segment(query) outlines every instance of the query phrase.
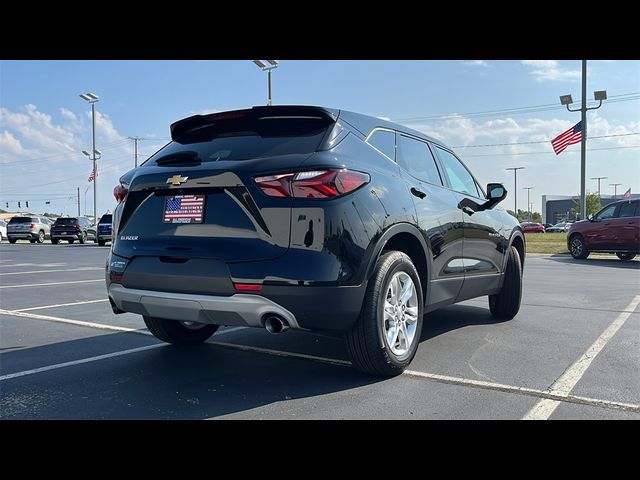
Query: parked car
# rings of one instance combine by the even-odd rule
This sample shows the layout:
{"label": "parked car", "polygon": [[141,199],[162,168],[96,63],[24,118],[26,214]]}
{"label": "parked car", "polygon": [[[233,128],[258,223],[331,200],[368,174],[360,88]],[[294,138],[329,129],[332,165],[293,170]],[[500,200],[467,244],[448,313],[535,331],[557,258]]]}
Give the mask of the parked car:
{"label": "parked car", "polygon": [[2,242],[6,237],[7,239],[7,223],[3,221],[0,220],[0,242]]}
{"label": "parked car", "polygon": [[103,215],[100,219],[97,226],[97,242],[100,246],[104,246],[106,242],[111,241],[112,239],[112,214],[108,213]]}
{"label": "parked car", "polygon": [[27,216],[16,216],[12,217],[7,225],[7,237],[10,243],[14,243],[20,239],[28,240],[32,243],[43,243],[45,239],[50,238],[51,220],[43,216],[29,215]]}
{"label": "parked car", "polygon": [[520,224],[522,228],[523,232],[528,233],[528,232],[533,233],[545,233],[545,227],[541,224],[533,222],[524,222]]}
{"label": "parked car", "polygon": [[114,192],[118,199],[126,198],[114,211],[116,237],[107,261],[106,286],[114,313],[130,312],[140,314],[155,337],[170,343],[188,345],[206,341],[222,324],[261,327],[275,334],[291,329],[343,332],[353,365],[362,371],[382,376],[396,375],[409,365],[419,345],[424,313],[478,296],[489,296],[489,309],[496,318],[511,319],[519,312],[526,241],[517,220],[497,205],[508,193],[502,184],[489,183],[486,193],[460,159],[442,142],[399,124],[346,111],[306,106],[269,106],[186,118],[171,125],[172,141],[141,166],[124,174]]}
{"label": "parked car", "polygon": [[560,233],[567,232],[572,224],[568,222],[562,222],[554,225],[550,227],[545,229],[546,233]]}
{"label": "parked car", "polygon": [[545,230],[549,230],[547,229],[553,226],[553,224],[547,223],[546,223],[541,224],[545,227]]}
{"label": "parked car", "polygon": [[640,251],[640,199],[632,200],[624,200],[612,203],[606,206],[594,215],[590,215],[587,219],[576,222],[571,225],[567,237],[567,244],[572,257],[578,259],[586,259],[591,252],[615,253],[622,261],[632,260]]}
{"label": "parked car", "polygon": [[95,233],[90,232],[91,223],[88,218],[80,216],[82,217],[59,217],[52,226],[51,233],[51,240],[52,244],[58,244],[60,240],[66,240],[71,244],[77,240],[82,244],[89,240],[95,240]]}

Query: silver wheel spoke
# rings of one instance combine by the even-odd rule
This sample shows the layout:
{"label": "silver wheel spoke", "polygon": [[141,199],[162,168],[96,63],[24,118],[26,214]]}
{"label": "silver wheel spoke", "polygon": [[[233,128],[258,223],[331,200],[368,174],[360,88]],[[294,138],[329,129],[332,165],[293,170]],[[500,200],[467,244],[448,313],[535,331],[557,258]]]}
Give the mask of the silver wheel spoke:
{"label": "silver wheel spoke", "polygon": [[414,288],[412,280],[408,277],[401,292],[400,299],[401,303],[406,304],[412,297],[414,293]]}
{"label": "silver wheel spoke", "polygon": [[392,349],[394,348],[398,338],[399,331],[398,324],[393,324],[395,325],[391,326],[387,332],[387,341],[389,345]]}
{"label": "silver wheel spoke", "polygon": [[405,311],[405,315],[408,324],[413,324],[417,322],[418,308],[416,307],[407,307]]}

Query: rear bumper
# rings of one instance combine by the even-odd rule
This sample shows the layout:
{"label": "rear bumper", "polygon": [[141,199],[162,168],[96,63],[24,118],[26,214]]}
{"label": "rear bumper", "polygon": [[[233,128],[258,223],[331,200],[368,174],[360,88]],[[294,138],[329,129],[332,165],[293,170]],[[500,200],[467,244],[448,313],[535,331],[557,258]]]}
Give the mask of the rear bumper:
{"label": "rear bumper", "polygon": [[112,239],[112,235],[110,234],[106,234],[98,233],[97,236],[98,240],[105,241],[111,241]]}
{"label": "rear bumper", "polygon": [[326,287],[265,285],[259,294],[235,294],[228,296],[169,292],[132,288],[128,288],[118,283],[110,283],[107,278],[109,296],[119,310],[167,319],[226,325],[257,327],[264,327],[264,318],[270,314],[281,315],[293,329],[345,331],[351,328],[359,317],[367,285],[354,286]]}
{"label": "rear bumper", "polygon": [[59,234],[55,233],[51,235],[52,240],[53,239],[76,239],[76,240],[81,238],[81,234],[80,233],[72,234]]}
{"label": "rear bumper", "polygon": [[285,319],[293,329],[301,329],[293,314],[283,307],[270,300],[259,295],[237,294],[230,296],[220,296],[166,292],[134,289],[127,288],[119,284],[113,283],[108,288],[109,296],[120,310],[149,316],[174,320],[189,321],[211,324],[256,327],[264,327],[264,318],[275,313]]}
{"label": "rear bumper", "polygon": [[8,232],[7,234],[7,238],[12,239],[34,239],[38,238],[38,233],[36,232]]}

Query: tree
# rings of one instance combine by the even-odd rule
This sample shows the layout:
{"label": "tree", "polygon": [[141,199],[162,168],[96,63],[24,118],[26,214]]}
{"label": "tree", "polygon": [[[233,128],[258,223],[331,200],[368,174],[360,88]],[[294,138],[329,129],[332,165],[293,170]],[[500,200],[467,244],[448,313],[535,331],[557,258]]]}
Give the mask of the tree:
{"label": "tree", "polygon": [[[516,215],[512,210],[507,210],[507,214],[508,213],[516,218],[520,223],[524,222],[529,221],[529,212],[519,209]],[[531,221],[541,223],[542,219],[540,212],[532,212],[531,217]]]}
{"label": "tree", "polygon": [[[586,196],[586,205],[587,215],[594,214],[599,211],[602,207],[600,200],[597,194],[593,193]],[[571,208],[571,212],[577,217],[580,216],[580,197],[574,197],[573,200],[575,207]],[[581,218],[586,218],[585,216]]]}

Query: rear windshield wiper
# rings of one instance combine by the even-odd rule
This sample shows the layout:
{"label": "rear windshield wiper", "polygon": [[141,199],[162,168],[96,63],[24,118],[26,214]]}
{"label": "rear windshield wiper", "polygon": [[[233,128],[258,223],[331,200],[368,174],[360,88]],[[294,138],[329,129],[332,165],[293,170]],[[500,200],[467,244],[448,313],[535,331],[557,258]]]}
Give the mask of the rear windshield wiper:
{"label": "rear windshield wiper", "polygon": [[183,151],[169,154],[159,158],[154,162],[159,166],[186,165],[200,165],[202,161],[197,152],[193,151]]}

